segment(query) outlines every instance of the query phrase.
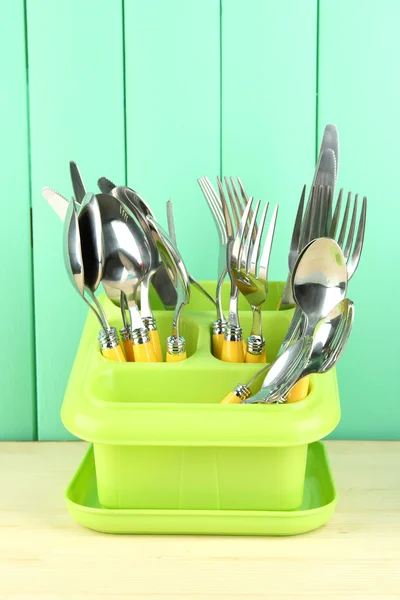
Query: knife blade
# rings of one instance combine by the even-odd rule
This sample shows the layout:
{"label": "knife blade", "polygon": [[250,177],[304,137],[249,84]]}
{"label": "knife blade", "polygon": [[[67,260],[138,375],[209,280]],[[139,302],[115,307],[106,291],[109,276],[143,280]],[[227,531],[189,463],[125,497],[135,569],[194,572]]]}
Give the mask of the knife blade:
{"label": "knife blade", "polygon": [[317,179],[321,161],[324,151],[329,149],[333,151],[335,160],[334,177],[334,182],[332,188],[332,197],[334,194],[334,190],[336,183],[338,174],[339,162],[339,138],[338,131],[337,127],[333,124],[328,124],[325,128],[316,165],[313,182],[312,183],[311,190],[313,185],[325,185],[317,183]]}

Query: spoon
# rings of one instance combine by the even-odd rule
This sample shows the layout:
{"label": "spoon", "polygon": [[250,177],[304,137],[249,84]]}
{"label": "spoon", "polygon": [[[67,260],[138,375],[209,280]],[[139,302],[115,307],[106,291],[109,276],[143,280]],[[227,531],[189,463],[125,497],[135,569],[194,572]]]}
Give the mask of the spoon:
{"label": "spoon", "polygon": [[176,291],[177,299],[173,319],[172,335],[167,338],[167,343],[166,362],[176,362],[186,359],[186,343],[184,338],[179,334],[180,317],[183,307],[190,301],[190,294],[189,277],[182,258],[169,236],[155,220],[148,216],[148,220],[153,238],[164,266]]}
{"label": "spoon", "polygon": [[302,335],[306,336],[313,335],[316,327],[345,296],[347,289],[347,269],[345,259],[340,247],[332,238],[319,238],[309,243],[300,254],[294,268],[292,278],[292,284],[294,300],[304,314],[305,325]]}
{"label": "spoon", "polygon": [[106,292],[109,286],[120,291],[120,306],[124,307],[125,297],[127,302],[130,318],[130,326],[133,345],[134,359],[138,362],[157,362],[157,358],[148,333],[140,316],[136,301],[137,291],[150,268],[150,249],[141,229],[127,206],[124,206],[116,197],[106,194],[97,194],[96,197],[100,208],[104,242],[104,259],[103,280]]}
{"label": "spoon", "polygon": [[[132,298],[132,294],[128,292],[129,298],[124,298],[119,303],[124,324],[121,333],[126,351],[130,363],[136,354],[132,351],[131,345],[132,329],[126,326],[125,309],[125,304],[136,303],[136,296],[137,288],[135,288],[135,298]],[[152,342],[158,361],[162,361],[161,348],[155,321],[152,317],[152,313],[147,311],[146,315],[147,319],[143,319],[143,325],[149,332],[148,334]],[[79,169],[76,163],[72,161],[70,163],[70,171],[72,183],[75,195],[82,202],[82,196],[85,192],[85,186]],[[143,291],[141,285],[141,298],[145,299],[146,291],[147,293],[147,301],[146,308],[150,309],[148,300],[149,286],[149,275],[147,275],[142,283],[143,287],[147,284],[147,290]],[[111,292],[109,284],[105,284],[104,289],[111,300],[115,303],[115,293]],[[117,290],[117,302],[122,298],[120,290]],[[143,238],[142,232],[137,242],[140,244]],[[125,197],[118,199],[126,204]],[[133,269],[135,263],[130,263]],[[111,195],[104,194],[109,197]],[[149,329],[153,330],[150,333]]]}
{"label": "spoon", "polygon": [[[141,317],[145,326],[148,330],[157,358],[158,362],[163,362],[162,353],[158,329],[156,321],[150,305],[150,284],[153,276],[157,271],[161,264],[158,251],[151,234],[149,223],[139,207],[143,201],[134,191],[125,186],[117,186],[112,191],[112,195],[118,199],[124,205],[129,207],[140,225],[147,240],[150,253],[150,267],[141,283],[140,290],[140,311]],[[143,233],[138,243],[144,240]]]}
{"label": "spoon", "polygon": [[307,363],[312,350],[313,338],[310,336],[305,336],[298,340],[284,352],[281,355],[271,366],[259,392],[242,402],[242,404],[267,403],[283,403],[288,392],[301,375]]}
{"label": "spoon", "polygon": [[[101,346],[101,350],[104,357],[114,361],[125,362],[125,358],[121,347],[118,338],[115,328],[110,327],[103,309],[96,297],[93,290],[87,286],[85,279],[84,262],[82,256],[81,238],[77,212],[73,197],[69,203],[65,219],[64,232],[64,245],[63,243],[65,265],[70,281],[81,296],[96,316],[102,328],[99,335],[99,341]],[[84,294],[86,289],[95,305],[88,301]]]}
{"label": "spoon", "polygon": [[[162,263],[161,263],[158,270],[154,274],[152,278],[152,284],[163,304],[165,309],[169,310],[173,310],[176,304],[177,299],[176,292]],[[149,216],[155,219],[155,216],[146,202],[132,189],[124,185],[124,189],[133,193],[136,197],[135,203],[136,203],[141,213],[145,219]],[[107,178],[102,176],[98,181],[98,188],[104,193],[111,193],[118,186]]]}
{"label": "spoon", "polygon": [[[301,379],[295,385],[286,398],[289,404],[305,398],[308,394],[309,380],[309,375],[316,373],[325,373],[331,369],[338,361],[348,341],[352,328],[354,317],[354,303],[350,300],[346,298],[330,312],[328,316],[318,327],[314,337],[312,352],[309,361],[301,375]],[[302,387],[301,385],[305,379],[306,381]]]}

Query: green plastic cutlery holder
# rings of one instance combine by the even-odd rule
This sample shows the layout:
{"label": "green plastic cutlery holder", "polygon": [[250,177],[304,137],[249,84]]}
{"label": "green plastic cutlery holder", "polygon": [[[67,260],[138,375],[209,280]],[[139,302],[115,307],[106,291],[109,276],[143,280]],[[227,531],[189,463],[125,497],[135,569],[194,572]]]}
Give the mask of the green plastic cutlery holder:
{"label": "green plastic cutlery holder", "polygon": [[[335,370],[311,377],[309,396],[300,402],[280,405],[221,405],[220,401],[239,383],[248,383],[261,367],[256,364],[233,364],[220,361],[212,356],[210,326],[216,315],[207,300],[192,288],[192,297],[182,316],[182,334],[186,337],[188,358],[184,362],[147,364],[110,362],[101,355],[97,341],[97,322],[93,314],[88,315],[65,395],[61,415],[65,427],[76,436],[93,443],[99,500],[103,507],[118,509],[281,510],[296,510],[302,504],[308,445],[330,433],[340,421],[340,404]],[[263,328],[266,339],[267,361],[273,360],[289,324],[293,311],[275,311],[283,284],[279,282],[270,282],[268,302],[263,313]],[[155,309],[162,344],[171,331],[172,313]],[[245,338],[250,332],[252,313],[245,299],[238,304]],[[119,309],[100,296],[112,325],[121,326]],[[215,282],[203,282],[207,290],[213,293]],[[158,298],[154,297],[152,305],[157,309]],[[223,293],[230,293],[227,284]]]}

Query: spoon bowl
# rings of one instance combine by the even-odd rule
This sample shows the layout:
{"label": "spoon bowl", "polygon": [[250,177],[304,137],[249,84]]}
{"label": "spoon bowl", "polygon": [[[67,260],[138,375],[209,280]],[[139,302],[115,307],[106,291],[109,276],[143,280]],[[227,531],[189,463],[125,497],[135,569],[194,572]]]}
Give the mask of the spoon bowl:
{"label": "spoon bowl", "polygon": [[304,313],[306,322],[303,336],[313,335],[315,329],[319,322],[327,316],[345,297],[347,289],[347,269],[345,259],[340,246],[333,240],[329,238],[319,238],[308,244],[300,254],[293,271],[292,281],[293,295],[296,303]]}

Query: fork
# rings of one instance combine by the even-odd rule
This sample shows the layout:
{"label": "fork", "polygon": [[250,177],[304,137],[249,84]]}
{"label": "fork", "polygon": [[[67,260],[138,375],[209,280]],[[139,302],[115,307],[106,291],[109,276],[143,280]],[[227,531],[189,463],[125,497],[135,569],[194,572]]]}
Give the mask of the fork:
{"label": "fork", "polygon": [[[295,264],[302,249],[314,239],[328,234],[328,229],[330,225],[330,217],[332,209],[332,194],[330,186],[312,186],[304,216],[303,215],[304,201],[306,190],[304,185],[299,205],[292,237],[289,256],[290,282],[291,288],[291,274]],[[302,312],[297,306],[284,339],[277,354],[278,358],[284,352],[297,337],[301,328],[302,322]],[[336,206],[334,217],[337,223],[338,212]],[[290,290],[290,295],[292,298],[292,293]]]}
{"label": "fork", "polygon": [[[331,201],[331,194],[329,194],[328,205],[325,209],[326,210],[324,226],[320,231],[320,236],[329,237],[336,240],[338,244],[341,248],[347,265],[347,274],[348,282],[352,278],[358,266],[362,251],[365,232],[367,204],[367,197],[364,196],[357,226],[358,199],[359,195],[355,194],[353,209],[349,229],[348,224],[352,200],[352,192],[348,192],[346,204],[338,235],[339,223],[343,197],[343,189],[340,189],[332,218],[330,217],[329,208]],[[302,321],[300,312],[297,307],[287,334],[278,352],[278,357],[297,337],[300,332]]]}
{"label": "fork", "polygon": [[305,189],[304,186],[295,220],[288,258],[288,263],[289,271],[286,283],[278,306],[278,310],[292,307],[295,305],[291,289],[291,275],[296,261],[300,252],[310,240],[305,233],[309,224],[310,212],[313,190],[319,190],[320,186],[331,188],[333,194],[336,181],[336,175],[337,163],[334,151],[330,148],[326,148],[320,152],[320,154],[317,165],[307,204],[306,210],[303,215]]}
{"label": "fork", "polygon": [[[171,239],[177,248],[177,243],[173,211],[172,200],[170,199],[166,202],[168,230]],[[188,272],[189,282],[212,303],[215,308],[216,306],[216,302],[203,286],[193,277],[189,271]]]}
{"label": "fork", "polygon": [[[217,358],[221,359],[224,342],[224,334],[228,322],[224,314],[222,306],[222,285],[228,272],[227,264],[228,262],[228,243],[229,241],[222,203],[222,196],[226,205],[225,194],[222,185],[221,179],[217,178],[218,189],[221,197],[220,198],[207,177],[200,177],[198,181],[212,214],[217,227],[220,242],[219,246],[218,269],[218,277],[216,291],[217,313],[217,318],[212,325],[212,337],[213,353]],[[240,196],[231,176],[229,180],[224,176],[225,184],[236,228],[248,201],[248,197],[240,178],[237,178],[238,186],[240,190]],[[230,305],[230,313],[237,314],[237,292],[236,296],[231,294]],[[251,211],[248,216],[251,217]]]}
{"label": "fork", "polygon": [[265,340],[262,333],[262,327],[261,308],[268,296],[268,267],[278,211],[278,205],[274,209],[260,258],[260,252],[261,240],[270,203],[265,204],[254,243],[252,243],[257,222],[257,217],[260,206],[260,200],[258,200],[247,233],[246,228],[247,222],[252,206],[253,199],[250,199],[244,211],[232,246],[231,263],[231,270],[234,281],[238,289],[250,304],[253,314],[251,333],[247,340],[245,362],[257,363],[266,362],[265,345]]}
{"label": "fork", "polygon": [[212,334],[213,354],[216,358],[221,359],[224,334],[224,330],[227,322],[223,311],[222,302],[222,285],[227,273],[227,264],[226,260],[228,239],[220,200],[213,187],[210,181],[207,177],[202,177],[197,180],[202,190],[212,214],[218,231],[219,237],[218,268],[218,276],[216,290],[216,298],[217,318],[212,324]]}

